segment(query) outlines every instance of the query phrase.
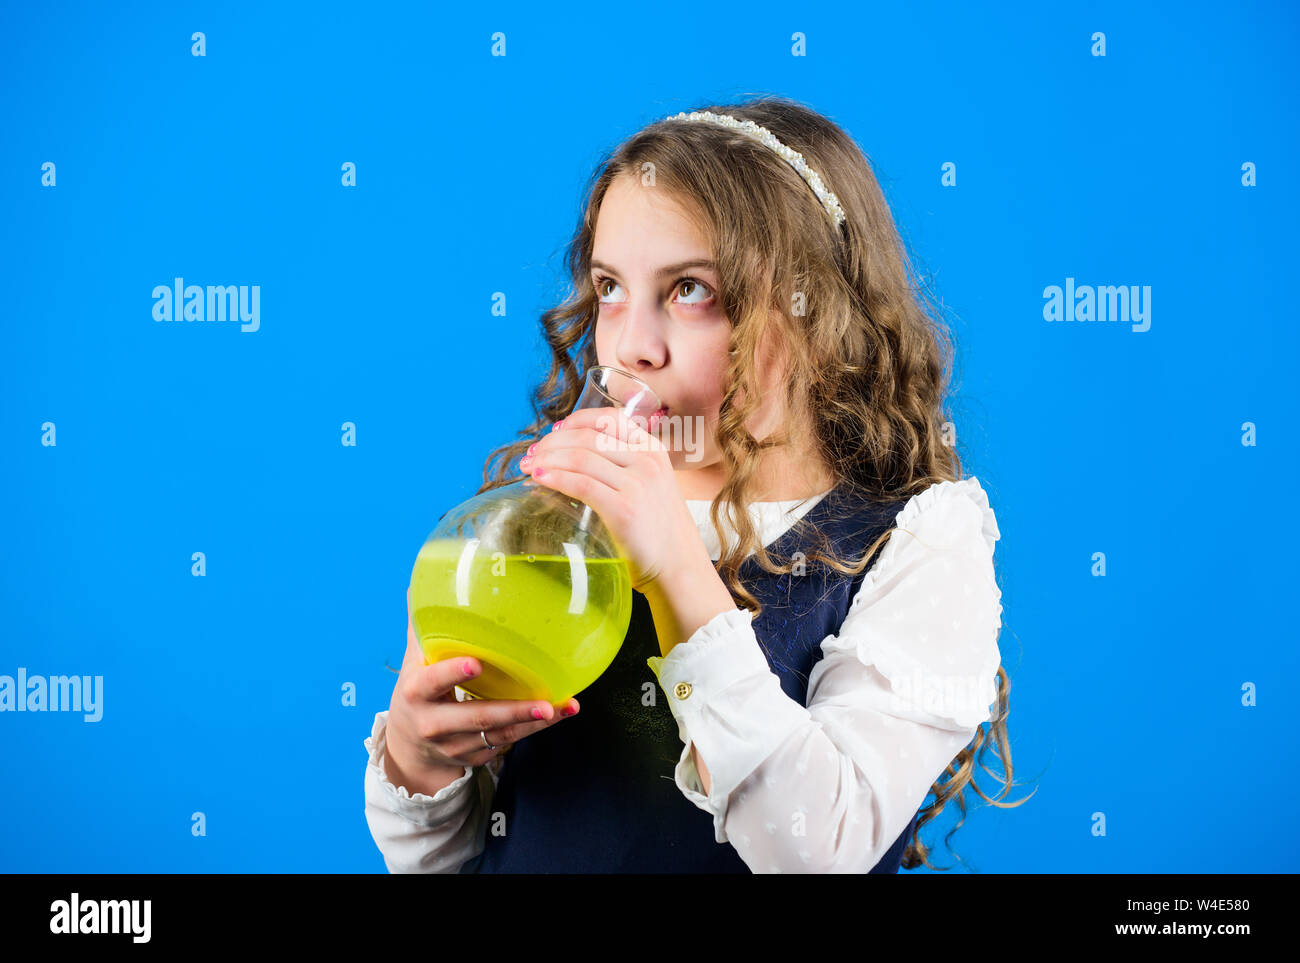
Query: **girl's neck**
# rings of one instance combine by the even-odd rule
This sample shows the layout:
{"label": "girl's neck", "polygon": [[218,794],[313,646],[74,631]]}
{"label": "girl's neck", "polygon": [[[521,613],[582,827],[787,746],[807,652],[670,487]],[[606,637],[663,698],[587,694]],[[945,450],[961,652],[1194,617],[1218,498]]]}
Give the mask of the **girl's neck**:
{"label": "girl's neck", "polygon": [[[835,485],[835,478],[821,466],[812,463],[806,459],[774,459],[759,467],[755,475],[753,502],[792,501],[812,497],[827,491]],[[721,490],[725,481],[725,471],[722,465],[713,465],[708,467],[677,470],[674,474],[683,498],[687,500],[713,500]]]}

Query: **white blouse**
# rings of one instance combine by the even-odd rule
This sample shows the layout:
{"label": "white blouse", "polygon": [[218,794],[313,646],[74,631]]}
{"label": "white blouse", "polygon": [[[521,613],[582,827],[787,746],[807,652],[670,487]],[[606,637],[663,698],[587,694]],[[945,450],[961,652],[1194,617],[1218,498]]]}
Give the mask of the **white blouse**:
{"label": "white blouse", "polygon": [[[753,872],[867,872],[879,861],[922,805],[933,783],[994,713],[1002,606],[993,566],[994,543],[1000,538],[995,516],[976,477],[957,482],[940,481],[910,499],[896,516],[894,531],[873,562],[838,631],[821,642],[823,656],[811,670],[805,707],[786,696],[759,646],[748,610],[737,608],[721,613],[664,656],[648,658],[678,725],[683,750],[675,770],[675,783],[689,801],[712,816],[717,843],[731,845]],[[473,768],[432,796],[393,786],[384,769],[386,710],[377,713],[366,747],[365,814],[390,873],[454,873],[482,850],[496,781],[508,755]],[[810,499],[753,504],[750,508],[765,545],[771,545],[826,493]],[[705,500],[686,500],[713,560],[722,557]],[[711,785],[706,795],[691,757],[693,745],[710,772]]]}

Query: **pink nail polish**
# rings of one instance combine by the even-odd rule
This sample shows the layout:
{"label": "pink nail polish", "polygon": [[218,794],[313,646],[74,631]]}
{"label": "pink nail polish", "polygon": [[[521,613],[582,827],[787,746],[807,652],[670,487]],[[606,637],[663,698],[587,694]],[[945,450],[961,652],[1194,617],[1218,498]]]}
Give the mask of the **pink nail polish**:
{"label": "pink nail polish", "polygon": [[527,455],[532,455],[537,446],[537,443],[532,444],[527,450]]}
{"label": "pink nail polish", "polygon": [[537,707],[533,707],[531,711],[533,718],[539,720],[545,718],[541,709]]}
{"label": "pink nail polish", "polygon": [[551,430],[555,431],[560,429],[564,422],[562,419],[554,424]]}
{"label": "pink nail polish", "polygon": [[538,467],[533,473],[533,477],[540,478],[544,476],[544,470]]}

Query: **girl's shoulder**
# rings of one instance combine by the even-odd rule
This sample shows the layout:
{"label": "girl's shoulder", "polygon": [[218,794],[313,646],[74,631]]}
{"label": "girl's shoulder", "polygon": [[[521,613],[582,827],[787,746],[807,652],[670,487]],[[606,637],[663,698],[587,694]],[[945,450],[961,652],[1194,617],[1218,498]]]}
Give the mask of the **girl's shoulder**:
{"label": "girl's shoulder", "polygon": [[942,481],[909,498],[896,515],[889,538],[864,576],[837,634],[823,641],[824,654],[854,657],[884,677],[895,694],[917,696],[918,679],[943,684],[946,702],[941,705],[916,703],[916,719],[944,728],[965,729],[989,719],[988,707],[996,697],[996,676],[1001,659],[997,642],[1001,627],[1001,595],[992,561],[1000,531],[987,495],[976,476],[958,481]]}
{"label": "girl's shoulder", "polygon": [[953,537],[943,539],[944,543],[964,541],[975,546],[984,545],[991,556],[1000,537],[997,521],[986,492],[976,475],[957,481],[942,480],[908,499],[895,518],[894,527],[908,530],[920,526],[928,530],[937,529]]}
{"label": "girl's shoulder", "polygon": [[[995,514],[989,502],[988,496],[977,477],[972,476],[958,481],[941,480],[908,498],[885,501],[865,496],[841,485],[827,493],[819,507],[819,523],[850,523],[842,526],[841,537],[850,537],[855,534],[871,538],[888,529],[897,529],[916,535],[915,529],[926,530],[939,535],[941,544],[965,543],[969,547],[985,546],[990,555],[1000,535]],[[877,568],[883,568],[886,560],[891,560],[901,551],[900,540],[892,535],[879,555]]]}

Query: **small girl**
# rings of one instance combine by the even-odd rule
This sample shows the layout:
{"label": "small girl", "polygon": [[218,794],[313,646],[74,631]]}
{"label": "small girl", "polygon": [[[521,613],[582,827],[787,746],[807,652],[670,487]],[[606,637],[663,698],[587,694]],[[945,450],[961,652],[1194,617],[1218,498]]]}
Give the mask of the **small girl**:
{"label": "small girl", "polygon": [[[457,685],[482,667],[463,657],[425,665],[413,629],[389,710],[377,713],[367,747],[366,817],[390,872],[895,872],[930,862],[919,831],[972,781],[976,750],[994,741],[1011,786],[1007,679],[997,646],[1002,608],[992,558],[999,527],[977,478],[964,479],[943,405],[951,342],[909,281],[909,263],[869,163],[848,135],[824,116],[785,98],[765,97],[666,118],[637,133],[600,167],[568,256],[576,293],[541,318],[554,359],[524,439],[494,451],[484,466],[484,491],[508,483],[518,454],[520,472],[595,509],[628,557],[634,603],[629,632],[614,663],[577,701],[463,700]],[[619,367],[646,381],[665,405],[652,431],[588,408],[567,417],[593,364]],[[667,426],[697,425],[694,448],[662,441]]]}

